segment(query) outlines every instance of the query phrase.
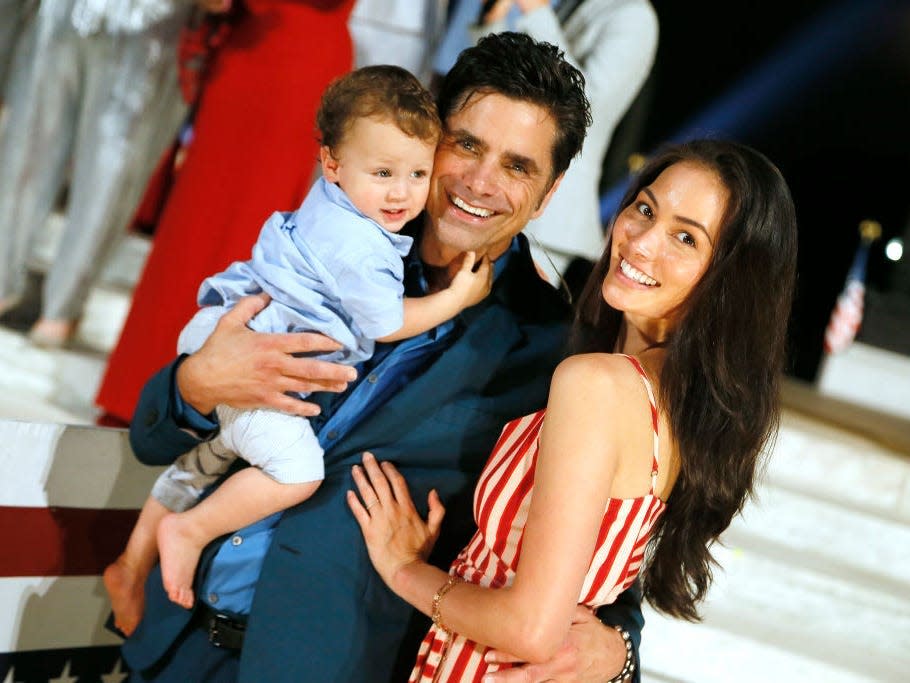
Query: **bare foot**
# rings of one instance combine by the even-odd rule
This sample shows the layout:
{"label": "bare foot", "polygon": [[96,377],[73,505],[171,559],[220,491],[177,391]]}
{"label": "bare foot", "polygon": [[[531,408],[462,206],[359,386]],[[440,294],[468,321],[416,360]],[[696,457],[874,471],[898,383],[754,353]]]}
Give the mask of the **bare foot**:
{"label": "bare foot", "polygon": [[103,575],[103,582],[110,599],[114,616],[114,625],[127,636],[132,635],[142,616],[144,609],[144,585],[146,577],[141,575],[139,571],[127,563],[123,555],[105,569]]}
{"label": "bare foot", "polygon": [[75,332],[76,326],[75,321],[50,319],[42,317],[33,325],[28,334],[29,340],[35,345],[44,348],[48,348],[55,349],[64,347],[69,341]]}
{"label": "bare foot", "polygon": [[201,552],[208,539],[200,537],[195,527],[179,513],[171,513],[164,517],[158,526],[157,537],[163,584],[171,601],[187,609],[192,608],[194,597],[192,585]]}

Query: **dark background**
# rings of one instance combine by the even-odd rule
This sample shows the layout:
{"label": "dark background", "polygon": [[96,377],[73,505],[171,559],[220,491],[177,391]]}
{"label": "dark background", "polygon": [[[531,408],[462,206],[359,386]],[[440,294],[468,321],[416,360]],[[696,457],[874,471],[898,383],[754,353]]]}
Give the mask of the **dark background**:
{"label": "dark background", "polygon": [[660,21],[660,40],[654,69],[639,98],[617,135],[606,164],[605,189],[622,182],[624,160],[632,150],[646,153],[664,141],[706,134],[738,139],[761,150],[778,165],[791,186],[800,225],[798,293],[790,328],[790,375],[814,381],[821,360],[824,329],[859,242],[858,223],[867,217],[882,223],[883,237],[871,247],[867,276],[866,313],[859,340],[910,356],[910,255],[896,264],[883,258],[885,241],[901,234],[910,248],[910,2],[868,0],[739,2],[652,0]]}

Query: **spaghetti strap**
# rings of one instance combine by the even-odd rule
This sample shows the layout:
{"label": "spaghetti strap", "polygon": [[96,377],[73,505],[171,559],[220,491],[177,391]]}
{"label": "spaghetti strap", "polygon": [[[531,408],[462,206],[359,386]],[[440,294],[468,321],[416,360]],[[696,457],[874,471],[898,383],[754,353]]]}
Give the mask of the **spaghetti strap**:
{"label": "spaghetti strap", "polygon": [[659,454],[659,415],[653,390],[649,379],[645,371],[637,358],[626,354],[619,354],[628,359],[640,376],[643,382],[647,392],[650,404],[652,431],[653,429],[653,447],[652,462],[651,485],[651,495],[655,495],[658,474]]}

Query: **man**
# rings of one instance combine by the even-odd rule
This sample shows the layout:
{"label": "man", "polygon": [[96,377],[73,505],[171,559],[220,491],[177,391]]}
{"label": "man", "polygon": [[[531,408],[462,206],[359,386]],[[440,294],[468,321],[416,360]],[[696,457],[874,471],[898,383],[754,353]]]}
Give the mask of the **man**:
{"label": "man", "polygon": [[449,24],[435,64],[440,73],[445,73],[462,48],[474,43],[479,36],[511,30],[526,33],[537,40],[554,44],[565,52],[567,59],[579,68],[585,76],[585,92],[590,102],[593,122],[588,132],[582,152],[572,163],[545,214],[531,221],[523,233],[531,237],[532,253],[553,284],[557,283],[571,261],[577,257],[596,262],[604,247],[604,234],[600,213],[599,186],[605,158],[615,129],[632,104],[651,71],[658,43],[658,18],[649,0],[499,0],[485,3],[478,0],[460,0]]}
{"label": "man", "polygon": [[[484,301],[424,335],[393,345],[380,345],[357,383],[341,397],[326,397],[314,426],[325,449],[326,479],[307,503],[232,536],[200,564],[195,616],[165,600],[157,572],[150,577],[145,618],[122,649],[138,680],[361,681],[404,680],[426,627],[403,602],[389,592],[371,568],[359,530],[345,504],[345,492],[352,487],[350,469],[368,448],[381,460],[393,460],[407,478],[418,501],[434,486],[448,507],[450,526],[443,530],[434,558],[445,567],[469,536],[472,485],[504,423],[545,405],[549,376],[562,354],[569,308],[537,274],[521,229],[545,208],[569,163],[581,147],[589,117],[581,74],[554,48],[517,33],[491,36],[463,53],[443,84],[438,103],[446,129],[437,151],[426,211],[413,227],[417,241],[407,262],[406,293],[415,296],[446,286],[467,250],[494,261],[494,288]],[[265,405],[305,416],[315,408],[285,396],[284,391],[338,390],[349,370],[286,354],[327,347],[312,335],[256,335],[243,325],[262,303],[247,299],[226,317],[202,349],[162,370],[145,388],[130,433],[137,457],[153,465],[168,462],[218,428],[206,416],[219,402],[241,407]],[[620,634],[581,612],[568,644],[552,663],[499,674],[501,680],[580,680],[574,673],[587,666],[591,680],[606,680],[623,669],[625,650]],[[638,634],[642,621],[636,598],[603,619]]]}

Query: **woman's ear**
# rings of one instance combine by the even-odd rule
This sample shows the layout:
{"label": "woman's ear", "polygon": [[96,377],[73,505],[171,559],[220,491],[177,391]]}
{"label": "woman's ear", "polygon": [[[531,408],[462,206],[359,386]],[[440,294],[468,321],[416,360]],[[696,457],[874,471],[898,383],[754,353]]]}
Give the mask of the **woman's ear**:
{"label": "woman's ear", "polygon": [[339,161],[333,156],[330,147],[324,145],[320,147],[320,161],[322,169],[322,173],[326,180],[333,183],[337,183],[339,179],[338,176]]}

